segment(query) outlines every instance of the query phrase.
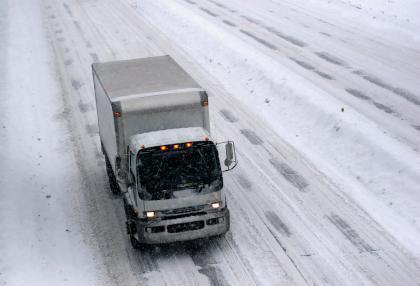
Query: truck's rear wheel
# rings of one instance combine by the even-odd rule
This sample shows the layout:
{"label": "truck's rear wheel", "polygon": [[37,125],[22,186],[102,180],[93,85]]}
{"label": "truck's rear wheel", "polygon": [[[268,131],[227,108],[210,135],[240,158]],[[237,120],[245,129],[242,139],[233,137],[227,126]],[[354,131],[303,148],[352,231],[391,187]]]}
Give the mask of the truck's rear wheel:
{"label": "truck's rear wheel", "polygon": [[120,194],[120,189],[114,174],[112,167],[106,154],[105,155],[106,169],[109,180],[109,183],[112,193],[118,195],[116,194]]}

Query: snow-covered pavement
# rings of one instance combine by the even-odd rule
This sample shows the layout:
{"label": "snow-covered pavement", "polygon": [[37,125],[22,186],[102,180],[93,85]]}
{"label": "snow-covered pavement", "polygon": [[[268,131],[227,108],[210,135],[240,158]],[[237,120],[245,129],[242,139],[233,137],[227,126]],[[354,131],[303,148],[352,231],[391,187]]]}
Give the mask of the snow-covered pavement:
{"label": "snow-covered pavement", "polygon": [[59,75],[56,68],[56,60],[44,26],[43,7],[40,1],[0,1],[0,36],[0,69],[1,73],[0,92],[2,115],[0,121],[0,195],[0,285],[103,285],[107,280],[107,276],[101,274],[102,260],[98,261],[95,245],[88,240],[93,231],[86,226],[87,210],[83,199],[84,185],[81,172],[77,165],[71,131],[68,127],[68,116],[71,111],[64,106]]}
{"label": "snow-covered pavement", "polygon": [[[420,74],[419,28],[408,10],[398,15],[404,19],[393,18],[392,9],[381,11],[373,0],[366,12],[360,3],[333,1],[291,1],[269,0],[252,1],[178,0],[170,1],[140,0],[57,0],[31,1],[20,0],[0,2],[0,72],[7,77],[0,79],[2,116],[0,123],[1,144],[0,259],[0,282],[7,285],[349,285],[417,285],[420,280],[419,208],[420,202],[420,116],[420,85],[416,80]],[[139,252],[132,249],[125,233],[122,202],[109,191],[99,141],[90,67],[91,62],[135,58],[169,53],[209,91],[213,133],[218,140],[233,139],[237,145],[240,164],[234,171],[226,174],[225,183],[232,220],[231,232],[224,238],[156,247]]]}

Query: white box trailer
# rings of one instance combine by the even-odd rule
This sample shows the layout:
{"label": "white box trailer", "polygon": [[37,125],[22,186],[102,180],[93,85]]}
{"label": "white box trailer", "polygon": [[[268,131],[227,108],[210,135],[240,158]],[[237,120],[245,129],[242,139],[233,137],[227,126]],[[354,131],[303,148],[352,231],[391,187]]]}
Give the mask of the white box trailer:
{"label": "white box trailer", "polygon": [[227,171],[237,165],[233,142],[216,143],[211,139],[208,106],[208,97],[206,91],[192,78],[169,56],[145,58],[101,63],[94,63],[92,67],[100,138],[112,191],[117,194],[122,193],[127,219],[127,231],[134,247],[138,248],[143,244],[151,244],[193,239],[223,234],[228,231],[230,221],[223,186],[223,179],[217,146],[223,149],[226,157],[223,161]]}

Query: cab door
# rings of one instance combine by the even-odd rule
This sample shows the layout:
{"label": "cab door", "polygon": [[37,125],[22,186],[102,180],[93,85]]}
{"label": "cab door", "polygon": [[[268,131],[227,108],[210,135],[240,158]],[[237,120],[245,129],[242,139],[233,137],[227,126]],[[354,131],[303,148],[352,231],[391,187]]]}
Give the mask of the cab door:
{"label": "cab door", "polygon": [[139,191],[141,191],[141,187],[138,176],[137,172],[136,155],[130,151],[129,154],[129,174],[132,187],[131,186],[134,203],[134,207],[138,210],[139,214],[142,214],[144,211],[144,205],[139,195]]}

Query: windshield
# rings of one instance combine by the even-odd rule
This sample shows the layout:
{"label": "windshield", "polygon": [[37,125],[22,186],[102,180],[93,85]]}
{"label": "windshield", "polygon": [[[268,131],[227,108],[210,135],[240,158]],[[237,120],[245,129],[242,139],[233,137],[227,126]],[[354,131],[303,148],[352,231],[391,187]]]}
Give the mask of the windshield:
{"label": "windshield", "polygon": [[213,143],[209,142],[195,142],[191,147],[187,147],[187,144],[177,144],[179,149],[175,150],[168,145],[168,150],[162,151],[159,147],[146,149],[139,152],[138,161],[138,171],[140,179],[141,189],[140,195],[146,200],[156,200],[167,199],[190,196],[198,194],[202,194],[216,191],[221,189],[222,185],[222,178],[217,149]]}

